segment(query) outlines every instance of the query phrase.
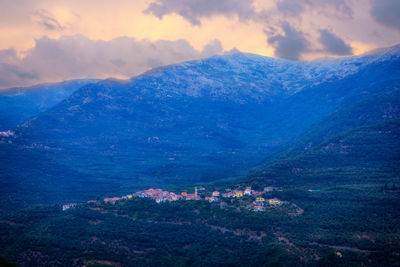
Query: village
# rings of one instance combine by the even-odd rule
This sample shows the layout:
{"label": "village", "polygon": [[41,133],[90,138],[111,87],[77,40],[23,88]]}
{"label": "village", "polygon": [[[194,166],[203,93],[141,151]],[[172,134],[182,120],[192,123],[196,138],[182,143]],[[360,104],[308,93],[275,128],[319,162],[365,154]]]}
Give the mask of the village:
{"label": "village", "polygon": [[[282,189],[270,186],[269,187],[265,187],[263,191],[258,191],[254,190],[250,187],[247,187],[243,190],[237,190],[225,189],[225,192],[216,191],[208,191],[203,187],[194,187],[194,193],[189,193],[184,191],[178,194],[160,189],[154,189],[152,188],[119,197],[108,197],[101,200],[105,203],[114,204],[119,201],[135,198],[148,198],[152,199],[157,203],[176,201],[180,200],[191,201],[207,201],[210,203],[219,203],[221,208],[229,207],[227,202],[232,202],[236,199],[242,198],[246,196],[250,197],[250,202],[246,207],[250,210],[257,211],[255,212],[265,211],[267,207],[276,207],[286,203],[277,198],[272,198],[266,199],[262,196],[264,193],[276,191],[282,191]],[[76,207],[79,203],[70,203],[62,206],[63,211]],[[92,203],[94,204],[102,202],[95,200],[90,200],[86,203]]]}

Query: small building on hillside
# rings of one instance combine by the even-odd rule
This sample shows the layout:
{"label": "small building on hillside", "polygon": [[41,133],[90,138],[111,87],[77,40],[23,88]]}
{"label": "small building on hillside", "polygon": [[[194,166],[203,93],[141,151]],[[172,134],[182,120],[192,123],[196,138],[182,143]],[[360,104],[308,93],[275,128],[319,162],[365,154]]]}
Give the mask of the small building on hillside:
{"label": "small building on hillside", "polygon": [[270,205],[280,205],[281,204],[281,200],[274,198],[273,199],[269,199],[268,202]]}
{"label": "small building on hillside", "polygon": [[254,208],[254,211],[265,211],[265,207],[260,205],[256,205],[258,206],[254,206],[253,210]]}
{"label": "small building on hillside", "polygon": [[236,197],[236,194],[232,192],[229,192],[222,194],[223,197],[228,198],[232,198]]}
{"label": "small building on hillside", "polygon": [[213,191],[212,194],[213,197],[219,197],[220,196],[220,192],[218,191]]}
{"label": "small building on hillside", "polygon": [[235,193],[237,198],[243,197],[243,191],[236,191]]}
{"label": "small building on hillside", "polygon": [[262,197],[257,197],[256,200],[256,202],[263,202],[266,200]]}
{"label": "small building on hillside", "polygon": [[215,202],[219,202],[219,198],[217,197],[206,197],[205,200],[209,201],[211,203]]}
{"label": "small building on hillside", "polygon": [[264,192],[269,192],[273,191],[273,187],[269,186],[270,187],[264,187]]}
{"label": "small building on hillside", "polygon": [[62,206],[62,210],[64,211],[70,209],[71,208],[75,208],[77,204],[75,203],[69,203],[71,204],[66,204]]}
{"label": "small building on hillside", "polygon": [[118,197],[114,197],[112,198],[104,198],[104,202],[107,203],[115,204],[117,200],[118,201],[122,199]]}
{"label": "small building on hillside", "polygon": [[320,190],[318,189],[308,189],[309,192],[320,192]]}
{"label": "small building on hillside", "polygon": [[251,187],[246,187],[246,189],[244,191],[244,195],[252,195],[252,191]]}
{"label": "small building on hillside", "polygon": [[161,197],[156,197],[155,200],[156,203],[160,203],[165,202],[165,199]]}

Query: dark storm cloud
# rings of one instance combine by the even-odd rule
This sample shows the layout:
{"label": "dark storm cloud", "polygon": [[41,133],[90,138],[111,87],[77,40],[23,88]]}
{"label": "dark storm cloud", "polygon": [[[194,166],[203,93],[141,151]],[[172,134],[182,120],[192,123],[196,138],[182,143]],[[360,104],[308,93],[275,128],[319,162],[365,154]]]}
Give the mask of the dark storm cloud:
{"label": "dark storm cloud", "polygon": [[379,23],[385,26],[398,30],[400,30],[400,0],[371,0],[371,14],[374,19]]}
{"label": "dark storm cloud", "polygon": [[271,35],[271,33],[266,33],[266,34],[272,36],[268,38],[268,44],[272,45],[275,49],[275,55],[281,58],[292,60],[299,60],[303,54],[309,50],[310,43],[306,38],[303,32],[297,30],[287,23],[286,22],[282,24],[282,28],[283,34],[279,34]]}
{"label": "dark storm cloud", "polygon": [[48,30],[61,30],[63,29],[62,25],[58,22],[56,18],[46,10],[44,9],[39,9],[41,10],[37,10],[34,14],[34,18],[36,21],[38,23]]}
{"label": "dark storm cloud", "polygon": [[331,54],[338,55],[349,55],[353,54],[353,51],[351,46],[349,45],[342,39],[333,33],[325,29],[321,30],[320,31],[320,35],[319,40],[320,42],[323,46],[325,51]]}
{"label": "dark storm cloud", "polygon": [[247,20],[256,18],[257,14],[253,7],[254,0],[194,0],[190,1],[186,0],[158,0],[149,4],[144,13],[153,15],[161,19],[166,15],[171,14],[178,14],[194,25],[200,25],[202,18],[210,17],[215,15],[236,16],[241,20]]}

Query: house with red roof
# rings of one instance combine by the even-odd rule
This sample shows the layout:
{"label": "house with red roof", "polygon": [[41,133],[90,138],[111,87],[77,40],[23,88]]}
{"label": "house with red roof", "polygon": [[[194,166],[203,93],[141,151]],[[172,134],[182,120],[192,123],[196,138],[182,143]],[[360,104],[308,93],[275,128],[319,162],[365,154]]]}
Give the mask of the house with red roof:
{"label": "house with red roof", "polygon": [[62,206],[62,210],[64,211],[70,209],[71,208],[75,208],[77,204],[75,203],[69,203],[71,204],[66,204]]}
{"label": "house with red roof", "polygon": [[213,197],[219,197],[220,196],[220,192],[218,191],[213,191],[212,194]]}

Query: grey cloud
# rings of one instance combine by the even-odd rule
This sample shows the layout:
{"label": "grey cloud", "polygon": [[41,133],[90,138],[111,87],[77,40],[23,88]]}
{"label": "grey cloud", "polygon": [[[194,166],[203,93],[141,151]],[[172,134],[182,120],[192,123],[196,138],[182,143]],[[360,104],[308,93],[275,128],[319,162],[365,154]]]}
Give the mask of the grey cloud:
{"label": "grey cloud", "polygon": [[5,50],[0,50],[0,87],[26,86],[34,83],[58,81],[69,79],[93,77],[103,78],[110,77],[132,77],[152,68],[213,55],[223,53],[220,41],[214,40],[201,51],[195,50],[186,40],[168,41],[163,40],[154,42],[146,40],[138,40],[126,37],[117,38],[110,41],[95,41],[80,35],[66,36],[57,39],[43,37],[37,40],[34,47],[26,52],[26,56],[22,59],[18,58],[15,51],[11,49]]}
{"label": "grey cloud", "polygon": [[[0,63],[0,88],[6,88],[24,85],[35,83],[37,82],[39,78],[37,74],[32,72],[26,72],[20,69],[18,66],[10,64],[4,63]],[[21,83],[21,81],[23,81],[26,83]]]}
{"label": "grey cloud", "polygon": [[299,16],[306,11],[307,7],[309,9],[317,10],[322,13],[328,16],[331,16],[345,18],[352,18],[353,14],[353,11],[350,5],[344,0],[332,0],[326,1],[328,0],[280,0],[276,2],[277,9],[281,14],[294,17]]}
{"label": "grey cloud", "polygon": [[150,3],[144,13],[147,14],[152,14],[161,19],[168,14],[178,14],[194,25],[201,25],[201,19],[217,15],[233,16],[236,15],[241,20],[245,20],[254,19],[257,15],[253,7],[254,0],[194,0],[190,1],[186,0],[157,0]]}
{"label": "grey cloud", "polygon": [[293,16],[297,16],[301,14],[304,10],[304,3],[298,0],[285,0],[277,2],[277,7],[278,11],[279,11],[285,15]]}
{"label": "grey cloud", "polygon": [[35,12],[33,16],[37,23],[38,23],[48,30],[62,30],[63,28],[62,26],[55,17],[46,10],[44,9],[40,9]]}
{"label": "grey cloud", "polygon": [[20,81],[29,81],[33,83],[38,79],[38,75],[33,72],[24,71],[18,67],[19,59],[17,56],[17,52],[13,49],[7,49],[3,50],[0,50],[0,88],[4,88],[11,87],[18,85]]}
{"label": "grey cloud", "polygon": [[203,48],[203,50],[201,54],[202,57],[208,57],[213,55],[218,54],[222,51],[223,51],[222,45],[220,41],[218,40],[213,40]]}
{"label": "grey cloud", "polygon": [[347,44],[346,43],[345,41],[333,33],[325,29],[321,30],[320,31],[320,36],[319,40],[320,42],[323,46],[326,52],[336,55],[349,55],[353,54],[353,51],[351,46]]}
{"label": "grey cloud", "polygon": [[[303,33],[297,30],[287,23],[283,23],[281,28],[284,34],[272,34],[272,36],[268,38],[268,44],[272,45],[275,49],[275,55],[281,58],[292,60],[299,60],[304,52],[309,51],[310,44]],[[265,32],[269,35],[272,33]]]}
{"label": "grey cloud", "polygon": [[337,13],[341,14],[346,17],[348,18],[352,18],[353,16],[353,11],[349,4],[345,1],[347,0],[332,0],[328,1],[324,0],[319,0],[324,2],[326,3],[324,4],[329,6],[329,4],[335,7]]}
{"label": "grey cloud", "polygon": [[393,29],[400,30],[400,1],[398,0],[371,0],[371,14],[374,19],[379,23]]}
{"label": "grey cloud", "polygon": [[352,19],[353,17],[353,11],[351,6],[348,2],[350,1],[342,0],[304,0],[306,3],[311,8],[315,8],[319,9],[322,13],[328,16],[330,16],[348,19]]}

